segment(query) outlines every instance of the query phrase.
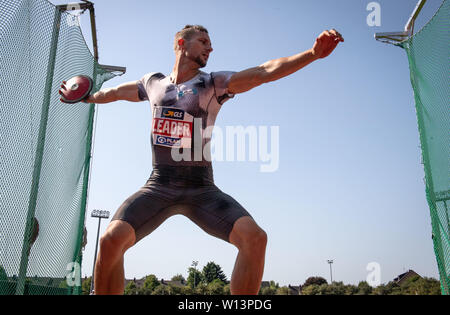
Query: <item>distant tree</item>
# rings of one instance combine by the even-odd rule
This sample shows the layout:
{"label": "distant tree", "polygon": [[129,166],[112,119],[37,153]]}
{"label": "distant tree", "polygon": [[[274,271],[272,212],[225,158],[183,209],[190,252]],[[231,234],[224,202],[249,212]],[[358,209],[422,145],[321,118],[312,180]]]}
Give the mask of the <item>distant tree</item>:
{"label": "distant tree", "polygon": [[194,268],[192,267],[191,266],[188,270],[188,272],[187,285],[191,287],[192,288],[196,288],[203,280],[202,273]]}
{"label": "distant tree", "polygon": [[285,287],[281,287],[276,290],[276,295],[288,295],[288,287],[284,286]]}
{"label": "distant tree", "polygon": [[353,295],[358,292],[358,288],[353,285],[346,285],[342,282],[334,282],[331,284],[324,283],[320,285],[314,284],[308,285],[302,288],[302,294],[305,295]]}
{"label": "distant tree", "polygon": [[392,281],[387,284],[388,292],[389,295],[402,295],[402,289],[399,284],[393,281]]}
{"label": "distant tree", "polygon": [[157,279],[155,275],[151,274],[153,275],[150,275],[146,276],[143,284],[139,291],[139,294],[142,295],[151,295],[156,288],[157,287],[161,284],[160,283]]}
{"label": "distant tree", "polygon": [[380,284],[372,290],[372,295],[388,295],[390,292],[388,287],[384,284]]}
{"label": "distant tree", "polygon": [[270,287],[263,287],[265,288],[261,288],[258,294],[261,295],[276,295],[277,289]]}
{"label": "distant tree", "polygon": [[279,288],[279,283],[274,282],[276,281],[271,280],[269,283],[270,287],[277,288]]}
{"label": "distant tree", "polygon": [[130,281],[126,286],[124,291],[124,295],[139,295],[139,290],[134,281]]}
{"label": "distant tree", "polygon": [[82,284],[82,295],[88,295],[90,294],[90,290],[91,286],[92,277],[88,277],[88,278],[83,279]]}
{"label": "distant tree", "polygon": [[196,286],[195,290],[195,294],[200,295],[207,295],[208,293],[207,283],[201,282]]}
{"label": "distant tree", "polygon": [[323,284],[327,284],[327,281],[322,277],[317,276],[315,277],[311,277],[307,278],[302,287],[303,288],[308,287],[306,286],[312,285],[314,284],[319,286]]}
{"label": "distant tree", "polygon": [[392,281],[387,284],[382,284],[377,287],[373,289],[372,294],[375,295],[397,295],[401,294],[402,288],[395,282]]}
{"label": "distant tree", "polygon": [[269,287],[260,288],[259,293],[257,294],[262,295],[276,295],[276,291],[278,290],[279,286],[279,284],[274,282],[275,281],[270,281],[269,283]]}
{"label": "distant tree", "polygon": [[154,295],[170,295],[172,294],[171,287],[167,285],[160,284],[153,290],[151,294]]}
{"label": "distant tree", "polygon": [[[301,294],[304,295],[318,295],[320,291],[319,288],[322,287],[316,284],[311,284],[304,287],[302,287],[302,291]],[[323,284],[326,285],[328,284]]]}
{"label": "distant tree", "polygon": [[[309,277],[302,287],[301,294],[306,295],[441,295],[441,286],[438,280],[431,278],[422,278],[418,276],[409,279],[400,286],[397,282],[392,281],[386,284],[382,284],[375,288],[371,287],[366,281],[362,281],[356,286],[350,284],[346,285],[342,282],[335,282],[328,284],[324,278],[318,277]],[[131,281],[127,285],[124,292],[127,295],[145,294],[162,295],[231,295],[230,284],[216,278],[209,282],[203,280],[203,276],[215,272],[219,270],[216,274],[220,274],[221,270],[219,266],[213,263],[207,263],[214,268],[204,269],[205,273],[201,273],[193,268],[189,268],[189,276],[187,282],[188,285],[183,287],[170,284],[168,285],[161,284],[157,279],[155,275],[150,275],[145,278],[142,288],[137,288],[135,282]],[[288,286],[280,287],[278,283],[270,281],[269,287],[261,288],[258,295],[289,295]],[[91,277],[82,280],[82,294],[89,294]],[[173,277],[171,281],[180,281],[185,279],[179,273]],[[0,278],[5,279],[6,275],[0,265]],[[60,288],[67,288],[67,283],[64,281],[60,283]],[[196,289],[193,288],[193,284],[194,276],[196,276]],[[27,284],[31,283],[31,279],[27,279]]]}
{"label": "distant tree", "polygon": [[344,282],[333,282],[332,284],[325,286],[325,290],[324,294],[329,295],[345,295],[346,291],[346,286],[342,283]]}
{"label": "distant tree", "polygon": [[183,289],[182,287],[170,284],[168,285],[169,287],[170,295],[182,295],[183,293]]}
{"label": "distant tree", "polygon": [[408,279],[400,285],[396,282],[392,281],[386,284],[382,284],[375,288],[373,288],[371,294],[374,295],[441,295],[440,284],[438,280],[430,278],[423,278],[416,276]]}
{"label": "distant tree", "polygon": [[190,286],[186,286],[182,288],[182,293],[180,294],[185,295],[193,295],[195,294],[195,290],[191,287]]}
{"label": "distant tree", "polygon": [[373,288],[365,281],[360,281],[357,287],[357,292],[354,294],[359,295],[370,295],[372,292]]}
{"label": "distant tree", "polygon": [[441,295],[440,282],[437,280],[431,278],[427,278],[413,277],[401,286],[401,293],[407,295]]}
{"label": "distant tree", "polygon": [[426,278],[426,277],[421,280],[424,281],[424,294],[433,295],[441,295],[442,293],[441,289],[441,285],[440,281],[433,278]]}
{"label": "distant tree", "polygon": [[171,281],[179,281],[184,282],[186,281],[184,277],[180,274],[178,274],[174,276],[171,279]]}
{"label": "distant tree", "polygon": [[221,280],[222,282],[227,283],[227,279],[224,273],[219,265],[213,262],[208,262],[204,267],[202,271],[203,281],[207,284],[208,284],[217,279]]}
{"label": "distant tree", "polygon": [[223,295],[224,293],[223,291],[225,284],[224,282],[218,279],[215,279],[207,285],[207,293],[210,295]]}
{"label": "distant tree", "polygon": [[231,295],[231,293],[230,284],[226,284],[223,289],[223,294],[226,295]]}
{"label": "distant tree", "polygon": [[346,285],[344,286],[345,288],[345,293],[343,294],[348,295],[355,295],[357,294],[359,290],[357,286],[349,284],[350,285]]}

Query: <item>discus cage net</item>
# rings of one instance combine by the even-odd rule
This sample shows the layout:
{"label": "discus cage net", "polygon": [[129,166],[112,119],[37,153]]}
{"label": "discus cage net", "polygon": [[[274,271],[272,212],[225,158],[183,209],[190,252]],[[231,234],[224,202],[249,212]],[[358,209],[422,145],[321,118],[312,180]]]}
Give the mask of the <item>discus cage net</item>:
{"label": "discus cage net", "polygon": [[450,0],[444,0],[436,13],[424,27],[414,34],[414,22],[427,0],[420,0],[417,5],[407,24],[402,32],[375,34],[375,38],[380,41],[392,44],[405,49],[408,57],[411,81],[414,92],[415,103],[425,176],[425,192],[430,211],[432,231],[432,239],[440,277],[442,295],[449,295],[450,279],[450,247],[449,236],[450,164],[450,48]]}
{"label": "discus cage net", "polygon": [[[93,92],[98,91],[104,82],[114,77],[121,70],[98,64],[98,60],[90,51],[81,32],[77,16],[70,13],[67,5],[56,6],[46,0],[0,0],[0,219],[0,295],[22,294],[35,295],[81,294],[81,267],[86,207],[94,121],[95,105],[86,103],[66,104],[60,102],[58,91],[62,81],[77,75],[89,75],[94,81]],[[93,4],[86,0],[82,5],[91,6],[93,11]]]}

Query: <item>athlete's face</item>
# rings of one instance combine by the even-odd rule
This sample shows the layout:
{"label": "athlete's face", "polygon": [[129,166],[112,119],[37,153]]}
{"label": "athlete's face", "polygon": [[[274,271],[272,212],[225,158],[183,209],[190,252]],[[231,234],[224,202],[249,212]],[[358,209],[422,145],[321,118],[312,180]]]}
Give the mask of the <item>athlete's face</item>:
{"label": "athlete's face", "polygon": [[186,56],[190,58],[190,59],[198,64],[201,69],[206,66],[208,59],[210,54],[213,50],[210,39],[207,33],[203,32],[197,32],[189,41],[186,46]]}

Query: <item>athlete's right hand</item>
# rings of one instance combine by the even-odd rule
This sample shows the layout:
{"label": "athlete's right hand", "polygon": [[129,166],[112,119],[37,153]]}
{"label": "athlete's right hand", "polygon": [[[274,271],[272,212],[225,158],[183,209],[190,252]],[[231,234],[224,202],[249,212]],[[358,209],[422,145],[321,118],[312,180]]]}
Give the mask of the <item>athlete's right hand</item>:
{"label": "athlete's right hand", "polygon": [[[67,89],[65,85],[66,85],[67,82],[66,81],[62,81],[62,83],[58,92],[61,95],[63,95],[63,91]],[[60,99],[61,102],[66,103],[62,97]]]}
{"label": "athlete's right hand", "polygon": [[344,42],[342,35],[334,29],[330,29],[332,30],[327,30],[321,33],[316,40],[312,49],[313,54],[317,58],[324,58],[330,55],[340,42]]}

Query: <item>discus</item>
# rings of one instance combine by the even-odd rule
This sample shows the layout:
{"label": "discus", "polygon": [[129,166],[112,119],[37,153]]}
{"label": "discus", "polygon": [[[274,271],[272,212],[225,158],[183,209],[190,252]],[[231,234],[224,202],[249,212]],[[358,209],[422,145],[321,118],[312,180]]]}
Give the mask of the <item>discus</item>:
{"label": "discus", "polygon": [[61,96],[60,100],[65,103],[77,103],[88,97],[92,89],[93,85],[93,81],[90,77],[83,75],[80,75],[73,77],[67,81],[63,81],[63,83],[59,92]]}

